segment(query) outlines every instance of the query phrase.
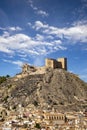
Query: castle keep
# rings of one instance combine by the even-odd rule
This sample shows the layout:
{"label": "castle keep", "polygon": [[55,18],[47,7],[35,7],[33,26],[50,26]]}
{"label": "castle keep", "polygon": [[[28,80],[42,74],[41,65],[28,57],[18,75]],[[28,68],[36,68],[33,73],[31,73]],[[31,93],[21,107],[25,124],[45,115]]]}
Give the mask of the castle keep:
{"label": "castle keep", "polygon": [[62,69],[67,70],[67,58],[58,58],[57,60],[53,59],[45,59],[45,66],[48,67],[55,69],[58,68]]}

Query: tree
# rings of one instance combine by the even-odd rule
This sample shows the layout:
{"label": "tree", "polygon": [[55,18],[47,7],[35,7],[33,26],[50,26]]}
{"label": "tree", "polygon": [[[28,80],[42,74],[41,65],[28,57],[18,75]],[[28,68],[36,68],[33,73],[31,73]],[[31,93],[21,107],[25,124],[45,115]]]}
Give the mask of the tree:
{"label": "tree", "polygon": [[11,76],[7,74],[6,77],[9,78]]}

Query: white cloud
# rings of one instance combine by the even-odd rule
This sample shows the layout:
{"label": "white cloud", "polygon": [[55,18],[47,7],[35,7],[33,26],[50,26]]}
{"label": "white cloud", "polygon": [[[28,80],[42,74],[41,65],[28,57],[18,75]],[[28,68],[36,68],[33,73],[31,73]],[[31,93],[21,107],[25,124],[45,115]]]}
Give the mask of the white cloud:
{"label": "white cloud", "polygon": [[8,37],[10,35],[9,32],[5,31],[4,32],[3,37]]}
{"label": "white cloud", "polygon": [[46,34],[52,36],[53,35],[59,38],[61,38],[61,40],[64,38],[68,40],[70,40],[75,43],[79,41],[82,42],[87,42],[87,25],[86,21],[84,25],[84,21],[80,23],[75,24],[77,23],[75,23],[73,26],[64,28],[60,28],[52,26],[47,25],[49,24],[44,24],[40,21],[36,21],[34,26],[32,27],[37,31],[38,30],[42,32],[40,33]]}
{"label": "white cloud", "polygon": [[7,53],[13,55],[27,55],[25,56],[32,55],[45,55],[58,50],[63,50],[67,49],[66,46],[66,44],[62,42],[66,39],[67,41],[67,43],[71,43],[71,44],[80,42],[84,43],[87,42],[87,26],[86,21],[84,25],[81,21],[81,23],[74,23],[71,27],[61,28],[56,27],[52,26],[50,26],[47,24],[45,24],[40,21],[36,21],[34,25],[31,27],[35,30],[33,31],[39,32],[35,34],[37,35],[33,37],[31,37],[25,34],[19,33],[12,35],[10,35],[8,31],[3,31],[3,35],[1,36],[0,37],[0,51],[4,53]]}
{"label": "white cloud", "polygon": [[33,27],[34,29],[38,30],[42,28],[43,29],[49,28],[50,27],[46,24],[44,24],[40,21],[36,21]]}
{"label": "white cloud", "polygon": [[31,28],[32,24],[30,22],[26,24],[29,25]]}
{"label": "white cloud", "polygon": [[3,61],[9,63],[17,65],[21,67],[23,64],[23,62],[19,60],[15,61],[3,59]]}
{"label": "white cloud", "polygon": [[7,29],[11,31],[21,31],[23,29],[17,26],[15,27],[8,27]]}
{"label": "white cloud", "polygon": [[17,31],[21,31],[23,29],[18,26],[14,26],[16,27],[12,26],[12,27],[8,27],[4,28],[0,27],[0,30],[7,31],[13,31],[11,32]]}
{"label": "white cloud", "polygon": [[33,10],[38,10],[38,8],[33,5],[33,1],[31,0],[28,1],[30,5]]}
{"label": "white cloud", "polygon": [[36,34],[35,40],[36,39],[38,41],[43,41],[44,40],[44,36],[40,35],[41,34]]}
{"label": "white cloud", "polygon": [[11,53],[13,52],[6,47],[7,46],[1,45],[0,45],[0,51],[6,53]]}
{"label": "white cloud", "polygon": [[[64,46],[60,43],[63,43],[59,40],[53,40],[52,42],[52,37],[50,36],[49,38],[49,35],[45,36],[44,35],[36,34],[35,38],[34,36],[33,38],[27,35],[23,34],[19,33],[21,34],[17,34],[5,36],[4,33],[1,37],[0,35],[0,51],[5,52],[3,53],[8,53],[12,55],[12,54],[16,55],[20,55],[18,56],[23,55],[21,56],[26,55],[30,55],[28,54],[35,55],[45,55],[54,51],[58,50],[62,49],[60,50],[64,50],[67,48],[63,47]],[[48,43],[48,38],[51,41],[49,42]]]}
{"label": "white cloud", "polygon": [[15,64],[21,67],[23,64],[23,62],[18,60],[19,61],[12,61],[11,63]]}
{"label": "white cloud", "polygon": [[42,17],[47,16],[48,16],[48,13],[42,10],[38,10],[37,13],[38,14],[44,16]]}
{"label": "white cloud", "polygon": [[35,6],[34,5],[32,0],[30,0],[28,1],[31,7],[34,11],[35,13],[42,16],[43,17],[47,17],[49,14],[45,11],[42,10]]}

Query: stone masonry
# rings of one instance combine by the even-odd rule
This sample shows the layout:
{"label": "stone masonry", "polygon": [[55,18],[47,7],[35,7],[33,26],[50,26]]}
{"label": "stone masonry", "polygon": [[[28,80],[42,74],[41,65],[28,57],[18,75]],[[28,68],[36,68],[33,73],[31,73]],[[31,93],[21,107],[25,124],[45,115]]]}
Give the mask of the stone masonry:
{"label": "stone masonry", "polygon": [[58,58],[57,60],[53,59],[45,59],[45,66],[47,67],[54,68],[52,69],[58,68],[62,69],[67,70],[67,58]]}

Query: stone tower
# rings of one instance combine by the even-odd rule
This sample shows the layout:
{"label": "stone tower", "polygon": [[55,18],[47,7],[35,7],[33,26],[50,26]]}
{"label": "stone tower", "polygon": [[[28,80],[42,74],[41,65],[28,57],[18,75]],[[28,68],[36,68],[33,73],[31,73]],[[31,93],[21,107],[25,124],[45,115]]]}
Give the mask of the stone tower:
{"label": "stone tower", "polygon": [[61,68],[67,70],[67,58],[58,58],[58,62],[61,64]]}
{"label": "stone tower", "polygon": [[45,66],[47,67],[54,68],[52,69],[58,68],[58,61],[54,59],[45,59]]}

